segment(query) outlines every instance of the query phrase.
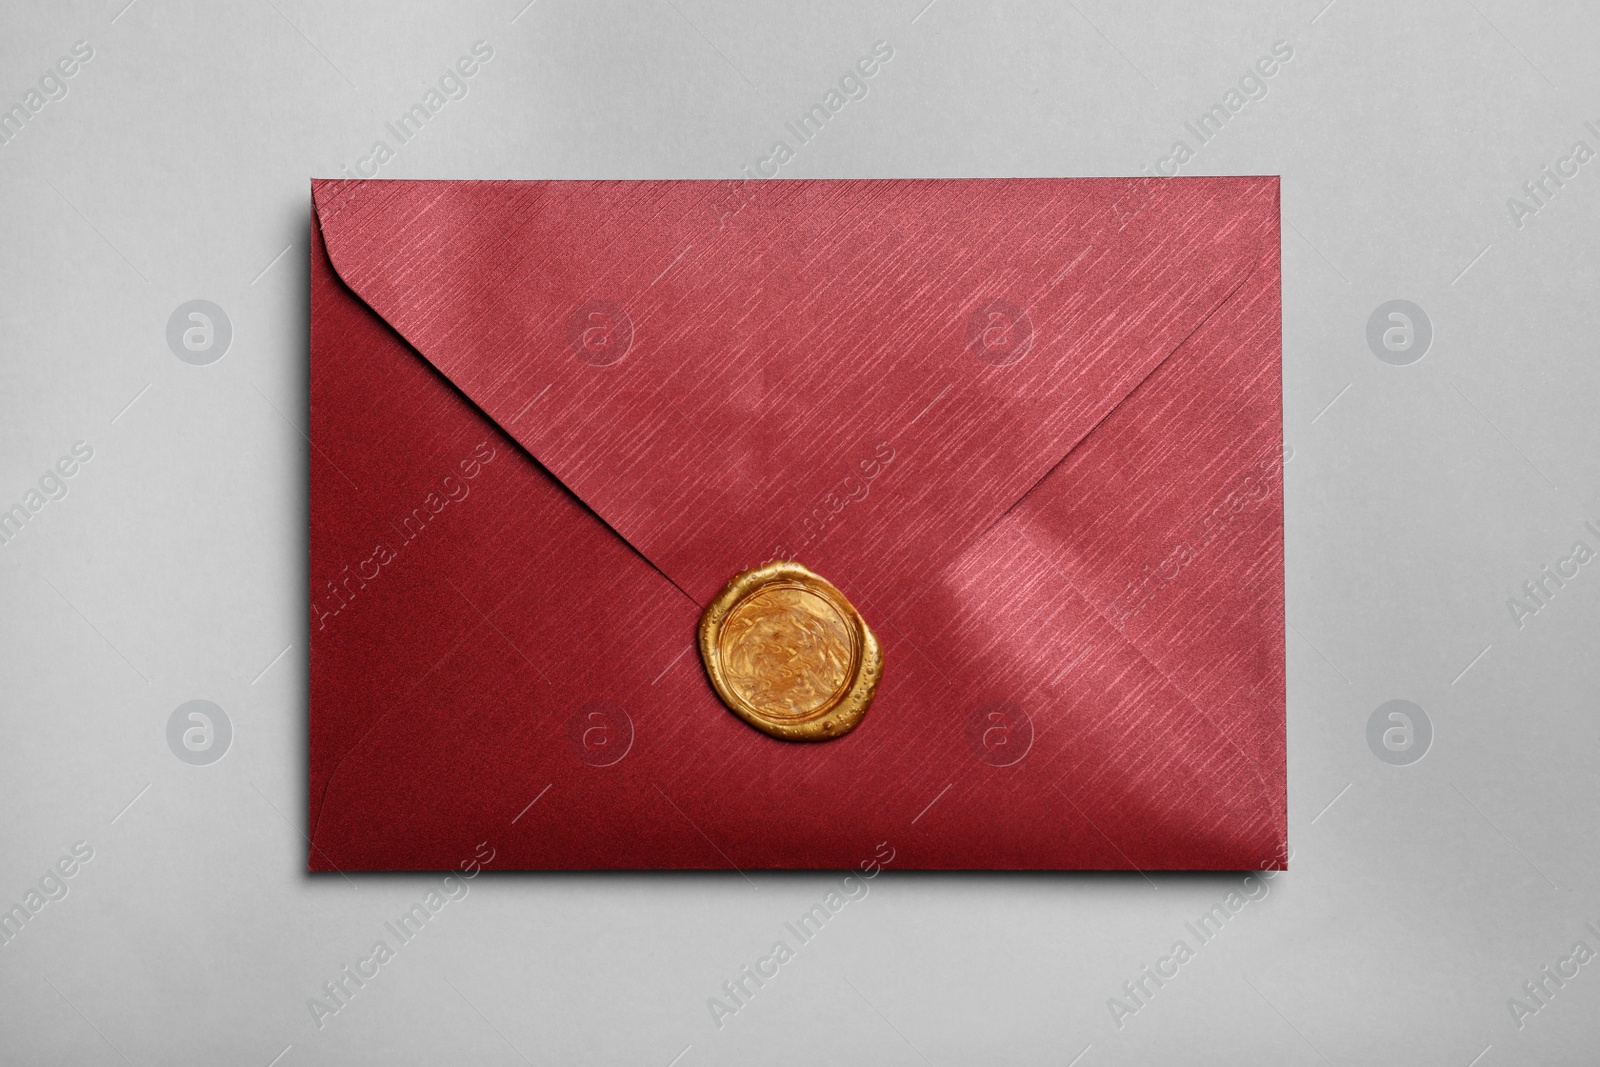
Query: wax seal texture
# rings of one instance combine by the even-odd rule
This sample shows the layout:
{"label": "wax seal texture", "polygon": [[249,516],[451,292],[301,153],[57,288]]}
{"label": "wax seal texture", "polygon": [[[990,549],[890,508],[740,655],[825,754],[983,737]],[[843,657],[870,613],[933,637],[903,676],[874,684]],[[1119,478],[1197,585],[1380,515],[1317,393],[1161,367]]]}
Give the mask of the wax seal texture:
{"label": "wax seal texture", "polygon": [[716,694],[732,711],[758,730],[782,739],[816,741],[838,738],[858,726],[872,699],[882,672],[882,652],[875,636],[848,599],[824,579],[794,561],[779,561],[737,574],[705,610],[699,626],[698,649]]}

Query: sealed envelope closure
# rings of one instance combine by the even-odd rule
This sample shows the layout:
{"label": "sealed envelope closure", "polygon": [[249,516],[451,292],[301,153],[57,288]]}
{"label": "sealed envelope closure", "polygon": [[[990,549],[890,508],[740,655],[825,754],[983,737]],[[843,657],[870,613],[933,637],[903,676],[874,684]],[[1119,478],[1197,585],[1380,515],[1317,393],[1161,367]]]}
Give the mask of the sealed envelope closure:
{"label": "sealed envelope closure", "polygon": [[887,839],[905,868],[1248,869],[1285,865],[1283,492],[1278,179],[1236,178],[814,181],[314,181],[311,222],[309,866],[317,870],[454,868],[489,839],[499,866],[524,869],[851,868]]}
{"label": "sealed envelope closure", "polygon": [[824,741],[844,736],[862,721],[884,669],[880,643],[852,604],[834,586],[796,562],[778,561],[738,574],[707,607],[700,623],[698,641],[701,657],[712,686],[728,708],[753,727],[772,736],[792,740]]}

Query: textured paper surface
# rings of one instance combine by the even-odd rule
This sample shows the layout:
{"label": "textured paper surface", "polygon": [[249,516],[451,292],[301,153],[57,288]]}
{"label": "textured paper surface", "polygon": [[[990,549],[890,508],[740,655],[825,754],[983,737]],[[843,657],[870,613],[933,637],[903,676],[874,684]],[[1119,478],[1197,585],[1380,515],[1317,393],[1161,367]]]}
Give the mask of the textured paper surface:
{"label": "textured paper surface", "polygon": [[[1277,180],[1228,179],[784,182],[729,213],[728,182],[329,182],[315,188],[312,391],[312,868],[444,868],[471,846],[477,811],[519,807],[546,782],[569,817],[501,848],[510,865],[529,867],[847,867],[869,851],[886,819],[937,818],[940,834],[899,850],[903,866],[991,868],[1237,868],[1280,865],[1284,851],[1283,604]],[[884,641],[888,667],[877,702],[857,732],[824,746],[783,743],[749,730],[715,700],[689,647],[699,606],[735,571],[777,555],[798,557],[851,595]],[[596,700],[632,723],[627,758],[599,767],[571,742]],[[573,337],[593,306],[628,319],[621,360],[599,366]],[[998,766],[993,708],[1028,719],[1025,759]],[[982,330],[999,320],[1026,349],[986,348]]]}

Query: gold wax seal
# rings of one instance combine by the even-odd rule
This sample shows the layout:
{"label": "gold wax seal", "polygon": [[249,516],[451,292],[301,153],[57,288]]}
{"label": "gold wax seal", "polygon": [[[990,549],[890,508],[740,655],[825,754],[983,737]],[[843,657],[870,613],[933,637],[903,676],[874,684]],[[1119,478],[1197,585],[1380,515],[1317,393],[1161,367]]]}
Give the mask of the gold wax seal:
{"label": "gold wax seal", "polygon": [[817,741],[840,737],[859,725],[872,699],[882,672],[882,653],[877,640],[853,605],[831,584],[796,562],[779,561],[737,574],[704,611],[698,631],[699,652],[716,693],[733,712],[760,731],[781,739]]}

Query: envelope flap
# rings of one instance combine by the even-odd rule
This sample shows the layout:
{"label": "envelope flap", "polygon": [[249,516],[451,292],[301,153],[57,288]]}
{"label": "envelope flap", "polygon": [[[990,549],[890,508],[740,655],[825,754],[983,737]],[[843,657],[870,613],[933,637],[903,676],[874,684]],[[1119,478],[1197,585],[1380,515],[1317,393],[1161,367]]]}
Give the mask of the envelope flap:
{"label": "envelope flap", "polygon": [[701,604],[736,571],[776,557],[797,558],[866,603],[952,557],[1021,498],[1249,277],[1277,226],[1276,178],[717,182],[316,182],[313,193],[330,260],[349,287],[626,540]]}

